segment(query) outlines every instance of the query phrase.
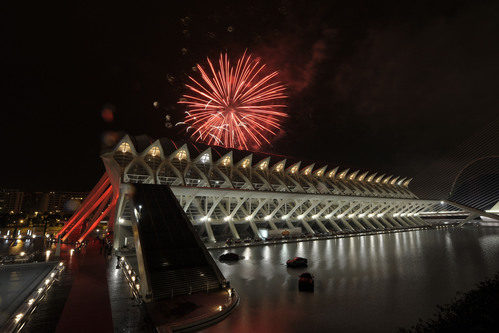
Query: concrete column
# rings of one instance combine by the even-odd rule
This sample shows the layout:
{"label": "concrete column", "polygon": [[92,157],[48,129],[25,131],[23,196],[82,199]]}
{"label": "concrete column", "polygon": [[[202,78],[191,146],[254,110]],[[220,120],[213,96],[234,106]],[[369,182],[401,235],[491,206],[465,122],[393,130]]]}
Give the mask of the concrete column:
{"label": "concrete column", "polygon": [[[385,225],[384,227],[380,222],[375,219],[372,219],[372,222],[378,226],[378,228],[385,229]],[[369,224],[367,225],[372,225],[369,221],[369,219],[364,217],[363,220],[367,223]]]}
{"label": "concrete column", "polygon": [[301,222],[307,231],[312,234],[315,234],[315,232],[306,221],[301,221]]}
{"label": "concrete column", "polygon": [[470,215],[465,219],[461,222],[460,222],[458,226],[460,227],[464,226],[467,222],[471,221],[476,218],[480,216],[479,215],[475,213],[470,213]]}
{"label": "concrete column", "polygon": [[269,220],[268,223],[271,227],[273,230],[278,230],[277,226],[275,225],[274,221]]}
{"label": "concrete column", "polygon": [[212,242],[216,242],[216,240],[212,229],[211,226],[210,222],[207,221],[203,223],[205,223],[205,227],[208,235],[209,240]]}
{"label": "concrete column", "polygon": [[231,232],[235,239],[240,239],[240,237],[235,226],[233,221],[228,221],[229,227],[231,231]]}
{"label": "concrete column", "polygon": [[356,225],[363,230],[367,230],[358,220],[355,216],[354,218],[351,218],[352,222]]}
{"label": "concrete column", "polygon": [[386,219],[383,217],[378,218],[389,228],[396,227],[400,227],[401,225],[397,223],[398,224],[393,223],[393,222],[391,223]]}
{"label": "concrete column", "polygon": [[392,222],[396,224],[401,226],[402,227],[409,227],[409,226],[406,222],[398,220],[396,220],[392,217],[391,216],[387,216],[387,220]]}
{"label": "concrete column", "polygon": [[286,218],[285,222],[287,226],[287,227],[291,229],[291,228],[295,228],[293,224],[287,219]]}
{"label": "concrete column", "polygon": [[[340,221],[341,221],[346,225],[349,230],[354,231],[356,230],[352,227],[350,223],[346,221],[346,219],[342,217],[341,219],[340,217]],[[360,226],[362,230],[364,230],[366,229],[362,226]]]}
{"label": "concrete column", "polygon": [[330,232],[324,225],[320,220],[315,220],[316,222],[323,232],[330,233]]}
{"label": "concrete column", "polygon": [[262,236],[260,234],[256,225],[253,221],[249,221],[249,224],[251,228],[254,233],[258,238],[262,239]]}
{"label": "concrete column", "polygon": [[121,229],[122,227],[119,222],[120,221],[124,203],[125,195],[123,194],[126,190],[127,188],[123,186],[120,186],[120,196],[118,200],[118,204],[114,208],[116,213],[115,214],[114,228],[113,233],[114,231],[113,247],[114,251],[118,251],[121,245],[122,232]]}
{"label": "concrete column", "polygon": [[420,225],[418,224],[404,216],[398,216],[398,219],[401,220],[405,221],[408,225],[417,227]]}
{"label": "concrete column", "polygon": [[337,224],[335,221],[331,220],[328,221],[336,231],[341,232],[343,231]]}

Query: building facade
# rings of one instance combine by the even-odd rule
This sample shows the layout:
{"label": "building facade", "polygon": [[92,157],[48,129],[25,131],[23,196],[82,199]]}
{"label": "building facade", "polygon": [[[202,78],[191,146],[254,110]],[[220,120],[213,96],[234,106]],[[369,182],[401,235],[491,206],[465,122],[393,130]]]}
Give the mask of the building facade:
{"label": "building facade", "polygon": [[180,143],[167,139],[153,141],[145,137],[134,138],[125,135],[114,149],[101,155],[108,174],[112,178],[111,182],[120,186],[116,208],[117,229],[122,228],[121,237],[129,237],[132,230],[126,228],[133,213],[133,207],[127,203],[131,192],[125,185],[136,183],[164,184],[170,186],[184,210],[206,242],[222,241],[228,238],[236,239],[247,238],[265,238],[270,230],[277,231],[287,229],[301,228],[303,234],[319,234],[424,227],[428,225],[419,215],[425,211],[433,211],[439,202],[419,199],[408,189],[412,179],[366,171],[352,170],[311,162],[306,162],[278,156],[188,143]]}

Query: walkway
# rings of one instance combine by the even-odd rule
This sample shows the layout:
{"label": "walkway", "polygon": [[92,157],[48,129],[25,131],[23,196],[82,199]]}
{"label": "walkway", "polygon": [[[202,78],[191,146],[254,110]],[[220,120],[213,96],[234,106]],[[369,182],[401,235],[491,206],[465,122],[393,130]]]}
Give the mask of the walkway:
{"label": "walkway", "polygon": [[60,320],[57,327],[57,332],[89,332],[93,331],[106,332],[113,332],[113,327],[111,307],[109,299],[109,293],[107,281],[107,264],[104,255],[100,253],[100,243],[90,241],[90,244],[85,248],[86,252],[79,255],[79,262],[78,266],[74,268],[75,274],[73,285],[66,303]]}

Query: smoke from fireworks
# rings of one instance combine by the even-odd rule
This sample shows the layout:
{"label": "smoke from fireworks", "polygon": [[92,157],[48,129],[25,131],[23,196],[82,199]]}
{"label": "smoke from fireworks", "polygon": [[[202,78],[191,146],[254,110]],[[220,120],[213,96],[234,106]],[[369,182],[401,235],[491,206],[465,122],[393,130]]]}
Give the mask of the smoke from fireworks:
{"label": "smoke from fireworks", "polygon": [[270,143],[269,139],[277,134],[281,127],[282,121],[287,115],[282,109],[287,106],[283,103],[286,98],[284,86],[276,80],[278,73],[264,74],[265,65],[261,63],[259,59],[245,53],[237,62],[235,67],[231,65],[227,54],[220,54],[218,69],[214,66],[211,60],[207,59],[209,69],[205,71],[201,65],[197,65],[202,81],[189,76],[191,83],[186,85],[190,90],[179,103],[187,105],[186,116],[184,122],[187,126],[187,131],[192,130],[191,136],[197,141],[239,149],[257,148],[266,143]]}

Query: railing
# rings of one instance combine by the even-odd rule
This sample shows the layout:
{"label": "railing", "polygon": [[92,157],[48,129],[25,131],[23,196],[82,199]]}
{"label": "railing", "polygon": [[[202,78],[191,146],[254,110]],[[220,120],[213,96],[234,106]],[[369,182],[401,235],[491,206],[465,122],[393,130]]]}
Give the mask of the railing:
{"label": "railing", "polygon": [[60,275],[60,273],[64,270],[64,266],[63,262],[59,262],[45,277],[43,282],[39,284],[35,291],[33,291],[30,295],[16,311],[14,315],[9,319],[6,325],[2,328],[2,332],[16,332],[20,331],[27,321],[31,313],[35,310],[39,303],[43,298],[45,294],[50,288]]}

